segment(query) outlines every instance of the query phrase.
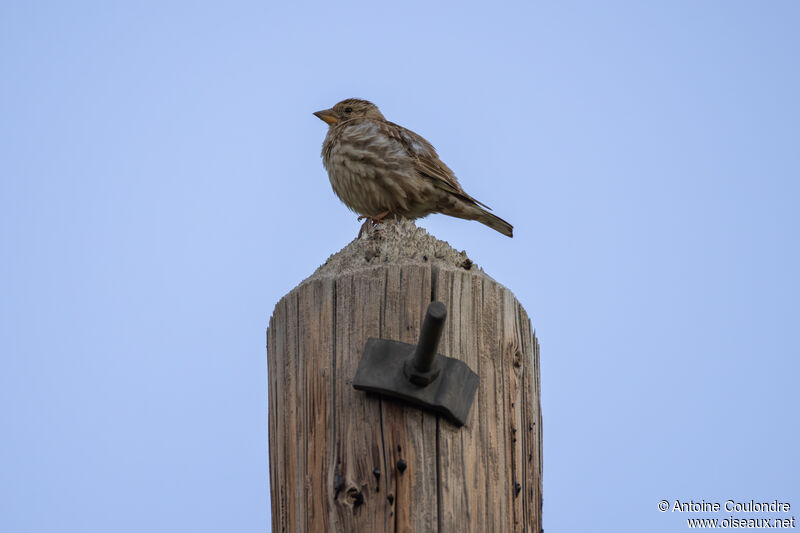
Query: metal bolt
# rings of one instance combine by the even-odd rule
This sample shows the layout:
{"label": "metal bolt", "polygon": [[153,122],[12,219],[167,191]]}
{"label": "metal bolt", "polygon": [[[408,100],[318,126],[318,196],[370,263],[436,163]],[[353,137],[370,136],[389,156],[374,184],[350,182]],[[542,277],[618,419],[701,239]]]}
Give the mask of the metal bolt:
{"label": "metal bolt", "polygon": [[423,322],[418,344],[410,356],[405,362],[404,369],[406,377],[413,383],[420,386],[428,385],[438,377],[440,370],[436,360],[436,356],[440,339],[447,313],[446,305],[437,301],[429,305]]}

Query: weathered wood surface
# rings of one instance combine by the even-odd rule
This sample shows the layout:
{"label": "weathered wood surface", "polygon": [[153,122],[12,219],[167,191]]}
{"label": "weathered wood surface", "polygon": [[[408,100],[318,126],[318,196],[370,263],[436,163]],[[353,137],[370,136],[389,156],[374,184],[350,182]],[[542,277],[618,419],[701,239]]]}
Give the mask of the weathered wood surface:
{"label": "weathered wood surface", "polygon": [[[273,532],[390,532],[469,531],[480,532],[541,531],[541,425],[538,345],[526,313],[511,292],[474,267],[468,271],[425,256],[401,262],[366,261],[338,273],[313,276],[278,302],[268,328],[270,466]],[[416,343],[426,308],[433,299],[445,303],[449,313],[438,352],[464,361],[480,376],[480,385],[466,425],[460,429],[448,421],[406,405],[354,390],[351,384],[367,338],[375,337]]]}

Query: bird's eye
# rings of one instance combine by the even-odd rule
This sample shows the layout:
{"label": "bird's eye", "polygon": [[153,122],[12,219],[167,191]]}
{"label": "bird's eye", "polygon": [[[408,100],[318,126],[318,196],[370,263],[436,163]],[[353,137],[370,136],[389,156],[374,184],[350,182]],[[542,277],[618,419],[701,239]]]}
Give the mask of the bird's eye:
{"label": "bird's eye", "polygon": [[346,113],[350,113],[352,112],[352,108],[350,107],[346,107],[345,110]]}

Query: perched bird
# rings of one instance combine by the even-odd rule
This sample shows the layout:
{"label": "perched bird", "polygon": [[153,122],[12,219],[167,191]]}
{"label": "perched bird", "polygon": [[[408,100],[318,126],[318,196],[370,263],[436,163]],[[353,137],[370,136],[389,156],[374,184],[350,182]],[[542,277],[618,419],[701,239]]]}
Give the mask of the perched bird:
{"label": "perched bird", "polygon": [[322,147],[322,158],[335,194],[352,210],[360,214],[359,220],[365,218],[377,223],[389,216],[411,219],[422,218],[434,212],[469,220],[476,220],[511,238],[513,227],[509,223],[487,211],[488,207],[465,192],[452,171],[441,161],[432,145],[416,133],[386,120],[376,105],[368,101],[357,99],[346,99],[336,104],[333,108],[315,112],[316,116],[328,124],[329,128]]}

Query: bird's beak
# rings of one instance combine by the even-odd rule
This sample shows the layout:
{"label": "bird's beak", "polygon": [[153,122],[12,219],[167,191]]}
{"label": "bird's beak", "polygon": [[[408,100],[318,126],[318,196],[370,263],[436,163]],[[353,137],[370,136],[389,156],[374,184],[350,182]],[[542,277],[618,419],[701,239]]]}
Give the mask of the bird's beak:
{"label": "bird's beak", "polygon": [[335,112],[331,108],[326,110],[319,111],[312,113],[316,116],[328,124],[331,125],[338,123],[339,119]]}

